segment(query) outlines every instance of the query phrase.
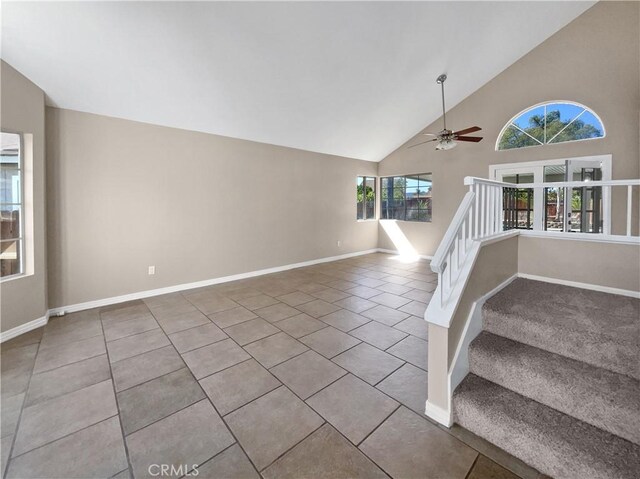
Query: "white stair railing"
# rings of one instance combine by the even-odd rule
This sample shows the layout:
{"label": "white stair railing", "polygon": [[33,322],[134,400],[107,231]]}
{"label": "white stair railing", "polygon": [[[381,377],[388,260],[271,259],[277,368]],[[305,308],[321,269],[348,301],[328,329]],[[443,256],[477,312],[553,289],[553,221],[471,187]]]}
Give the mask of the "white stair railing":
{"label": "white stair railing", "polygon": [[[463,183],[469,187],[431,262],[431,270],[438,274],[438,286],[426,314],[428,320],[437,324],[447,326],[466,283],[468,271],[475,260],[481,241],[517,234],[522,230],[514,229],[505,232],[503,205],[504,189],[542,189],[546,188],[563,189],[565,196],[570,195],[573,188],[592,187],[602,187],[603,194],[611,198],[611,188],[616,187],[625,187],[627,195],[626,208],[626,236],[613,237],[607,230],[603,234],[589,233],[590,238],[596,235],[613,240],[617,238],[638,240],[637,235],[632,238],[633,198],[633,186],[640,186],[640,179],[579,182],[581,181],[516,184],[466,176]],[[570,235],[577,238],[576,233],[553,232],[554,235]]]}
{"label": "white stair railing", "polygon": [[470,184],[470,190],[463,199],[431,262],[431,269],[438,274],[439,296],[440,307],[444,308],[451,297],[463,269],[473,255],[474,241],[491,237],[502,233],[502,206],[503,198],[502,193],[503,183],[488,181],[487,182]]}
{"label": "white stair railing", "polygon": [[[444,341],[446,347],[429,348],[429,362],[428,399],[425,406],[425,413],[434,420],[448,427],[452,424],[451,398],[455,388],[468,372],[468,352],[469,344],[481,330],[481,321],[478,306],[492,291],[487,291],[479,297],[469,298],[473,303],[468,311],[463,311],[457,324],[457,343],[453,346],[448,330],[445,337],[442,328],[450,329],[482,245],[521,235],[527,234],[585,240],[640,244],[640,238],[634,230],[633,218],[640,217],[640,204],[633,202],[633,188],[640,186],[640,180],[593,181],[588,183],[588,187],[602,187],[602,196],[608,200],[610,205],[612,187],[623,187],[626,191],[626,235],[612,235],[603,223],[602,233],[579,233],[559,231],[537,231],[516,229],[509,211],[506,215],[502,204],[506,194],[511,195],[513,189],[534,189],[535,194],[544,193],[544,188],[564,189],[565,198],[570,198],[572,188],[584,188],[586,182],[568,182],[529,184],[515,184],[471,177],[467,177],[464,182],[469,188],[451,222],[431,262],[431,269],[438,274],[438,284],[433,296],[426,309],[425,318],[430,323],[429,336]],[[618,194],[616,208],[623,209],[622,196]],[[610,211],[603,211],[604,216],[608,215]],[[454,350],[455,356],[449,357]]]}

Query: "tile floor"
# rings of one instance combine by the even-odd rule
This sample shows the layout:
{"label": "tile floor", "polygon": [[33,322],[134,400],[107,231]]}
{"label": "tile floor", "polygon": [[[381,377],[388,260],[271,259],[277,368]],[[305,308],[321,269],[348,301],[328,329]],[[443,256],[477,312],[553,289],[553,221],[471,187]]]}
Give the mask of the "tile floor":
{"label": "tile floor", "polygon": [[51,319],[47,326],[2,344],[2,408],[1,439],[3,476],[8,478],[179,477],[198,467],[199,478],[393,477],[398,478],[539,478],[537,472],[470,433],[454,426],[450,431],[430,421],[422,414],[426,397],[428,336],[422,315],[436,285],[427,262],[404,263],[389,255],[375,254],[91,310]]}

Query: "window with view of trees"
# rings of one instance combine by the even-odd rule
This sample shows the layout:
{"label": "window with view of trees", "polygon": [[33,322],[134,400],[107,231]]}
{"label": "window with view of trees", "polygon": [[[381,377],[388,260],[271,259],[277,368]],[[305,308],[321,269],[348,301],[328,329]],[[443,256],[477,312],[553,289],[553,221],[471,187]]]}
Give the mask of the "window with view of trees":
{"label": "window with view of trees", "polygon": [[432,175],[429,173],[381,178],[381,219],[393,219],[407,221],[419,221],[426,222],[431,221],[432,213]]}
{"label": "window with view of trees", "polygon": [[20,135],[2,132],[0,139],[0,266],[0,277],[6,277],[22,273],[22,256],[23,246],[22,223],[23,210],[22,191],[22,172],[20,142]]}
{"label": "window with view of trees", "polygon": [[496,145],[496,150],[503,150],[589,139],[604,137],[605,133],[602,123],[595,113],[585,106],[571,102],[548,102],[528,109],[516,116],[503,128]]}
{"label": "window with view of trees", "polygon": [[372,177],[361,176],[357,178],[357,220],[366,220],[375,219],[376,185],[376,178]]}
{"label": "window with view of trees", "polygon": [[[503,222],[505,230],[516,229],[533,229],[533,219],[534,209],[533,205],[534,199],[534,193],[533,189],[527,188],[503,188]],[[534,183],[534,176],[531,174],[515,174],[513,175],[503,176],[502,181],[510,183]]]}

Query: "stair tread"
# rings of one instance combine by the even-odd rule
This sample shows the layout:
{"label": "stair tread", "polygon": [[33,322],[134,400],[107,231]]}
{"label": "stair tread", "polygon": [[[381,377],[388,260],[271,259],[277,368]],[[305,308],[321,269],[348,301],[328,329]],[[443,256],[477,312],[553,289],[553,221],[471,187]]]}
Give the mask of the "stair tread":
{"label": "stair tread", "polygon": [[640,445],[640,381],[630,377],[549,352],[484,331],[471,344],[469,353],[470,371],[476,375],[600,428]]}
{"label": "stair tread", "polygon": [[541,471],[554,477],[589,479],[636,478],[640,467],[640,447],[633,443],[488,381],[470,373],[457,388],[453,398],[454,419],[460,425],[491,442]]}
{"label": "stair tread", "polygon": [[483,321],[484,329],[501,336],[603,368],[640,379],[640,299],[519,278],[487,301],[483,308]]}

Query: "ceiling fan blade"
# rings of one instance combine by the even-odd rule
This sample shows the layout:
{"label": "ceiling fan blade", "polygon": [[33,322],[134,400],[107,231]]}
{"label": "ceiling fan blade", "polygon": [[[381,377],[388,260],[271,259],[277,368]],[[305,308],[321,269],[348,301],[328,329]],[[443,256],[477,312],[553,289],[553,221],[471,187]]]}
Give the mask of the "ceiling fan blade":
{"label": "ceiling fan blade", "polygon": [[477,126],[473,126],[459,131],[454,132],[454,134],[459,135],[464,135],[468,133],[471,133],[482,130],[481,129],[481,128]]}
{"label": "ceiling fan blade", "polygon": [[479,142],[480,141],[484,138],[482,137],[460,136],[457,136],[454,140],[458,141]]}
{"label": "ceiling fan blade", "polygon": [[413,145],[407,147],[407,149],[411,148],[416,147],[429,142],[438,141],[438,138],[434,138],[436,139],[427,140]]}

